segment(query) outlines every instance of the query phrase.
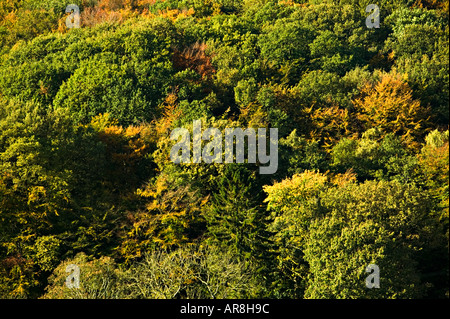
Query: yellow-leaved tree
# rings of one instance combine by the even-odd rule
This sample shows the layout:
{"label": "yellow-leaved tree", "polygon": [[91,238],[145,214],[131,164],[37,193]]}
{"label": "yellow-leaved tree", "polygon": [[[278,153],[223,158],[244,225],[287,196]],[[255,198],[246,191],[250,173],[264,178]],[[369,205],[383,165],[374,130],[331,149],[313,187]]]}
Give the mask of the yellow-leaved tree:
{"label": "yellow-leaved tree", "polygon": [[420,146],[419,141],[423,139],[425,134],[428,130],[429,108],[421,105],[420,101],[413,98],[412,90],[404,80],[400,74],[394,72],[383,74],[380,81],[373,85],[366,85],[358,98],[354,99],[353,103],[357,113],[357,117],[365,130],[375,127],[379,128],[382,133],[382,137],[389,133],[393,133],[401,137],[402,141],[412,148],[416,149]]}

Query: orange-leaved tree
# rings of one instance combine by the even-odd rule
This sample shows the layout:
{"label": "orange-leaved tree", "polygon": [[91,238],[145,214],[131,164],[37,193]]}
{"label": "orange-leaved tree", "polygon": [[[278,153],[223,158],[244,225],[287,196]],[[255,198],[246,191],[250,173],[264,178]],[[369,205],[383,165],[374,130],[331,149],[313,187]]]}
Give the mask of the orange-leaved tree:
{"label": "orange-leaved tree", "polygon": [[108,171],[105,180],[105,185],[112,190],[114,194],[120,194],[124,196],[129,196],[136,189],[150,176],[152,171],[155,167],[151,163],[149,155],[155,148],[154,137],[154,132],[151,126],[147,124],[143,124],[136,126],[123,127],[118,125],[116,121],[107,114],[101,114],[93,118],[90,124],[97,132],[99,140],[106,145],[106,153],[108,164]]}

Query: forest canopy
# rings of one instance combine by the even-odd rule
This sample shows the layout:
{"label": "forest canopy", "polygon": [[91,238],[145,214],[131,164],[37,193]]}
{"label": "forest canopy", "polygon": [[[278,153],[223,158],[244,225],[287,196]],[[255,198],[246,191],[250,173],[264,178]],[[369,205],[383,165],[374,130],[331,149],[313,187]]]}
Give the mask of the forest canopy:
{"label": "forest canopy", "polygon": [[[449,298],[449,2],[434,0],[326,0],[73,0],[0,0],[0,298],[445,298]],[[175,163],[170,160],[171,131],[182,127],[191,134],[194,120],[200,120],[204,128],[278,128],[278,166],[275,174],[260,174],[261,163]],[[380,268],[380,288],[366,288],[366,267],[372,263]],[[381,11],[379,28],[368,28],[366,6],[375,2]],[[67,265],[77,265],[80,270],[80,288],[66,286]],[[68,27],[66,7],[73,2],[80,10],[79,28]]]}

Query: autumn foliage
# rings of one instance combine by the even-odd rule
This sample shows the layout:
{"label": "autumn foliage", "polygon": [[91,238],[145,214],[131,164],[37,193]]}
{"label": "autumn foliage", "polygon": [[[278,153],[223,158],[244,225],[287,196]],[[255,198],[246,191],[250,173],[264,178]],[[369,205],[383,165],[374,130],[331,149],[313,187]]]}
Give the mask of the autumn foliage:
{"label": "autumn foliage", "polygon": [[362,124],[364,130],[374,127],[379,128],[384,134],[391,133],[398,134],[406,142],[413,147],[417,147],[420,140],[427,131],[429,116],[429,110],[426,106],[422,106],[419,100],[412,99],[412,91],[407,84],[402,80],[401,75],[395,73],[383,75],[380,81],[374,85],[368,85],[361,91],[361,96],[355,99],[354,103],[356,110],[358,119]]}
{"label": "autumn foliage", "polygon": [[[65,0],[0,0],[0,298],[204,298],[357,299],[448,298],[449,180],[449,51],[448,2],[435,0],[381,1],[381,28],[366,28],[366,0],[319,1],[273,0],[75,0],[80,9],[80,28],[68,28]],[[243,163],[203,162],[174,163],[169,154],[176,142],[170,137],[176,128],[185,128],[194,146],[192,122],[200,120],[203,132],[210,127],[224,133],[227,128],[277,129],[277,171],[270,175],[260,174],[264,158],[258,154],[255,164],[246,157]],[[66,267],[73,263],[81,268],[80,289],[66,287]],[[365,284],[368,264],[379,265],[381,288],[368,289]],[[251,148],[251,136],[244,137],[244,154]],[[207,144],[205,134],[200,146]]]}

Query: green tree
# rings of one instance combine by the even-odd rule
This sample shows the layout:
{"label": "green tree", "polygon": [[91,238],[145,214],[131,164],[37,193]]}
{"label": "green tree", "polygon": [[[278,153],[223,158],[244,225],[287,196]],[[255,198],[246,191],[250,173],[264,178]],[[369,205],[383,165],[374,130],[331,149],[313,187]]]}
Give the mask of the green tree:
{"label": "green tree", "polygon": [[[274,240],[277,244],[278,250],[279,292],[289,296],[303,296],[307,298],[419,298],[440,291],[440,298],[445,294],[433,276],[438,276],[442,280],[446,280],[445,263],[440,257],[445,246],[445,238],[442,230],[444,225],[440,224],[434,213],[439,208],[429,193],[412,184],[402,184],[397,181],[367,181],[359,185],[352,174],[329,176],[308,171],[264,188],[267,194],[268,209],[272,212],[272,221],[268,228],[274,232]],[[367,289],[365,285],[365,269],[370,263],[380,266],[381,278],[381,289]],[[439,267],[433,267],[435,260],[439,260]],[[433,287],[429,293],[426,287]]]}
{"label": "green tree", "polygon": [[391,133],[382,138],[380,132],[376,127],[363,133],[362,139],[353,139],[345,138],[339,141],[333,148],[331,153],[332,161],[332,165],[336,171],[342,173],[350,169],[354,170],[360,180],[373,179],[381,179],[388,180],[395,179],[406,183],[415,181],[419,172],[418,164],[416,156],[401,143],[400,139]]}
{"label": "green tree", "polygon": [[[310,267],[308,286],[305,293],[305,298],[419,298],[425,296],[426,281],[421,281],[421,266],[418,262],[419,250],[432,250],[429,246],[438,236],[430,229],[436,229],[436,220],[429,214],[433,209],[433,202],[428,195],[416,187],[393,182],[379,182],[371,181],[359,185],[351,183],[342,188],[332,189],[323,196],[321,203],[327,212],[323,218],[318,218],[312,221],[304,251],[306,260]],[[368,289],[365,285],[365,268],[370,264],[377,264],[380,269],[380,288]],[[434,263],[430,258],[425,263]]]}
{"label": "green tree", "polygon": [[404,8],[394,11],[385,21],[390,25],[393,31],[385,43],[384,51],[391,50],[397,67],[400,72],[408,74],[407,80],[413,91],[414,98],[419,99],[423,104],[431,106],[433,119],[436,124],[445,125],[449,121],[448,95],[449,80],[448,47],[448,15],[438,10],[426,10],[419,8],[409,9]]}
{"label": "green tree", "polygon": [[261,58],[268,68],[274,71],[274,80],[292,84],[296,82],[307,69],[307,64],[310,59],[310,53],[307,45],[313,42],[313,37],[312,32],[298,21],[290,19],[277,19],[274,24],[265,26],[262,31],[258,39],[258,45],[261,51]]}
{"label": "green tree", "polygon": [[222,175],[218,176],[214,184],[214,191],[211,196],[211,204],[206,210],[204,215],[207,223],[208,235],[216,242],[229,247],[244,256],[258,255],[260,249],[259,245],[264,245],[264,213],[258,204],[257,185],[252,172],[246,169],[242,165],[236,164],[229,164]]}
{"label": "green tree", "polygon": [[276,291],[277,297],[302,298],[306,287],[306,280],[308,273],[308,264],[304,258],[304,246],[308,236],[308,228],[311,220],[318,217],[322,214],[320,206],[319,195],[321,191],[327,187],[327,177],[323,174],[306,171],[300,174],[296,174],[291,178],[287,178],[280,182],[269,186],[264,186],[264,191],[268,194],[264,201],[268,203],[267,208],[271,213],[271,221],[267,229],[273,233],[273,241],[276,248],[276,260],[274,274]]}

